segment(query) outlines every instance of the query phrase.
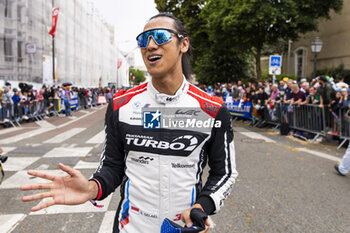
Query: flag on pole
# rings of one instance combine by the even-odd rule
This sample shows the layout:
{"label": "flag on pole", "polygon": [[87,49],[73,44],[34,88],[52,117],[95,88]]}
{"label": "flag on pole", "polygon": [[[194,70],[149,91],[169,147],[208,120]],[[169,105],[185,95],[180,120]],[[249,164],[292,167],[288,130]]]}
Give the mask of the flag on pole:
{"label": "flag on pole", "polygon": [[118,69],[122,66],[122,59],[118,59],[118,67],[117,65]]}
{"label": "flag on pole", "polygon": [[49,33],[54,39],[55,36],[56,28],[57,24],[59,9],[60,8],[54,8],[52,12],[52,27]]}

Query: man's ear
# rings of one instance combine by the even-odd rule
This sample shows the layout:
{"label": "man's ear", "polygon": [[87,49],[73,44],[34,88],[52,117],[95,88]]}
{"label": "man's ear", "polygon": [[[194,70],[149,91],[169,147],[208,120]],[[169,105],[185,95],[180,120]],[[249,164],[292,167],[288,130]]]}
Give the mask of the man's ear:
{"label": "man's ear", "polygon": [[180,47],[181,53],[185,54],[189,49],[190,43],[189,44],[189,39],[186,37],[182,39],[181,44],[181,49]]}

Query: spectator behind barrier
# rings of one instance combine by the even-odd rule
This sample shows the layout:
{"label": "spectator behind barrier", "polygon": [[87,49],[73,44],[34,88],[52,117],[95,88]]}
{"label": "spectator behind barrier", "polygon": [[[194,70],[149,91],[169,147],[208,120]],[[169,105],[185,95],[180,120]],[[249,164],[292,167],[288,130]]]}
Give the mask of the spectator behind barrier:
{"label": "spectator behind barrier", "polygon": [[349,85],[348,84],[344,82],[344,77],[340,76],[342,77],[339,77],[339,79],[338,83],[335,84],[335,90],[341,92],[343,88],[347,88],[345,89],[349,88]]}
{"label": "spectator behind barrier", "polygon": [[317,90],[317,92],[320,96],[320,104],[323,108],[323,106],[328,106],[330,103],[332,98],[333,100],[335,96],[335,91],[332,87],[330,83],[328,83],[327,77],[323,75],[321,76],[319,76],[318,79],[319,86]]}
{"label": "spectator behind barrier", "polygon": [[299,89],[298,85],[297,84],[293,84],[291,87],[292,93],[292,97],[290,102],[290,106],[292,105],[296,105],[300,106],[300,105],[304,100],[305,102],[305,93]]}
{"label": "spectator behind barrier", "polygon": [[348,90],[347,88],[342,88],[341,91],[341,99],[339,103],[339,107],[342,109],[345,109],[350,108],[350,102]]}
{"label": "spectator behind barrier", "polygon": [[293,85],[293,81],[292,80],[288,80],[287,83],[287,88],[285,90],[284,98],[283,103],[286,104],[290,104],[292,96],[293,92],[292,94],[291,86]]}

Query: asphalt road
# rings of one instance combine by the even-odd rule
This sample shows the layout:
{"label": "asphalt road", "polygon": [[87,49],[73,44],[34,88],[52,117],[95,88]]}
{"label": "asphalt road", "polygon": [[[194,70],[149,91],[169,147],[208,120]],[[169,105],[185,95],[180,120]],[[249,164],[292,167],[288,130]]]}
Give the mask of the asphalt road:
{"label": "asphalt road", "polygon": [[[332,166],[343,156],[344,148],[337,151],[335,146],[316,144],[310,144],[287,137],[282,137],[272,130],[251,128],[246,122],[234,122],[237,171],[239,175],[233,191],[218,214],[211,216],[217,226],[209,232],[350,232],[350,177],[339,177]],[[20,233],[31,232],[54,233],[63,232],[110,233],[119,198],[118,190],[104,202],[105,206],[102,210],[94,207],[89,203],[76,207],[58,206],[34,213],[30,213],[30,207],[37,203],[24,203],[20,200],[24,193],[19,190],[19,185],[30,182],[38,182],[38,178],[29,177],[24,173],[29,169],[38,169],[58,172],[58,161],[76,168],[88,177],[93,173],[97,165],[103,145],[103,129],[105,105],[96,108],[73,113],[73,117],[52,117],[43,121],[24,124],[22,128],[0,130],[0,143],[9,158],[3,166],[7,175],[0,187],[0,233],[7,232]]]}

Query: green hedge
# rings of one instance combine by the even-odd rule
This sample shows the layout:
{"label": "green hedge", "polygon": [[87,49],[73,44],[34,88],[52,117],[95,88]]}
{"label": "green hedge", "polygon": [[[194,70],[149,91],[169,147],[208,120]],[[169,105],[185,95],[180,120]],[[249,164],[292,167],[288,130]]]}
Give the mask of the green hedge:
{"label": "green hedge", "polygon": [[[282,74],[280,75],[276,75],[276,80],[279,81],[283,79],[284,77],[288,77],[290,79],[297,80],[297,77],[293,74]],[[263,73],[262,76],[262,80],[264,80],[270,78],[272,81],[273,77],[274,76],[267,74],[269,73]]]}
{"label": "green hedge", "polygon": [[339,67],[335,68],[330,68],[318,70],[317,69],[316,76],[323,75],[327,75],[334,78],[336,82],[340,76],[343,76],[346,83],[350,83],[350,70],[348,69],[344,69],[344,65],[342,63]]}

